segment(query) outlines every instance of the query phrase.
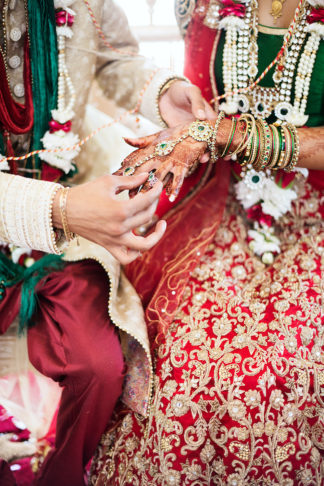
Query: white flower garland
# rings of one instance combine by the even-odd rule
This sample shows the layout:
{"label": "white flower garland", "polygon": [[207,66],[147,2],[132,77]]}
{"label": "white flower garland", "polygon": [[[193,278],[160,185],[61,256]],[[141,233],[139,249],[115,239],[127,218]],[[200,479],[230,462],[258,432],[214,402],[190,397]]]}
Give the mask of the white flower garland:
{"label": "white flower garland", "polygon": [[[66,38],[72,38],[73,32],[70,26],[66,25],[57,25],[58,51],[59,49],[58,60],[58,68],[59,72],[58,81],[58,97],[57,108],[51,112],[54,121],[62,125],[72,120],[74,116],[74,108],[76,97],[75,90],[67,69],[65,52],[66,42]],[[53,132],[47,131],[42,139],[43,145],[45,149],[64,149],[79,143],[79,137],[71,131],[65,131],[61,129]],[[51,165],[60,169],[67,174],[73,169],[73,161],[80,151],[79,147],[74,150],[58,152],[47,152],[40,154],[40,158]],[[76,0],[54,0],[55,9],[63,9],[66,14],[66,19],[68,15],[75,17],[75,13],[70,7]],[[68,96],[68,104],[65,103]]]}

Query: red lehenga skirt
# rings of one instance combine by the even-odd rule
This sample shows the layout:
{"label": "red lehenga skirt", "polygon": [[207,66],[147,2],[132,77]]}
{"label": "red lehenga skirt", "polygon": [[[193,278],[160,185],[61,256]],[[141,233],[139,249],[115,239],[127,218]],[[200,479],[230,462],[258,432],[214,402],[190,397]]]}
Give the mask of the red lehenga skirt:
{"label": "red lehenga skirt", "polygon": [[93,465],[91,484],[97,486],[185,486],[190,485],[263,486],[324,485],[324,223],[324,190],[316,190],[307,183],[299,182],[299,199],[294,203],[292,212],[281,220],[277,230],[282,242],[282,251],[272,266],[266,267],[249,249],[247,241],[248,225],[243,211],[232,194],[228,198],[222,221],[198,264],[187,281],[181,302],[173,321],[155,347],[155,387],[148,419],[131,412],[121,415],[119,424],[105,434]]}

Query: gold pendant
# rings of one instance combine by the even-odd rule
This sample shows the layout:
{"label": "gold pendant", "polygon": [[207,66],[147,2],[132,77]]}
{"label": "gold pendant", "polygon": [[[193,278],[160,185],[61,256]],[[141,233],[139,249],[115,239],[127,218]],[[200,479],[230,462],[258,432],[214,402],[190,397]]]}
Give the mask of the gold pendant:
{"label": "gold pendant", "polygon": [[282,15],[282,12],[283,4],[285,0],[272,0],[272,9],[270,13],[274,17],[275,21]]}

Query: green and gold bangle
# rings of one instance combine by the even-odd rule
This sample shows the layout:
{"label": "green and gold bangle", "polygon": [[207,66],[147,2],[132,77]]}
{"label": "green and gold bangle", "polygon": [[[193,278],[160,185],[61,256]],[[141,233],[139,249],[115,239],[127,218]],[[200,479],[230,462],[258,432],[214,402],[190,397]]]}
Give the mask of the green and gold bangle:
{"label": "green and gold bangle", "polygon": [[266,168],[269,163],[270,160],[273,147],[273,143],[272,134],[270,127],[266,122],[262,120],[263,128],[264,126],[265,146],[265,151],[263,161],[262,169]]}
{"label": "green and gold bangle", "polygon": [[268,166],[269,169],[273,169],[276,166],[280,152],[280,144],[279,133],[278,128],[274,125],[270,125],[273,135],[273,149],[271,158],[270,162]]}
{"label": "green and gold bangle", "polygon": [[286,147],[285,148],[285,157],[281,168],[284,169],[289,165],[290,165],[292,158],[292,136],[290,131],[286,125],[283,126],[283,127],[285,134]]}
{"label": "green and gold bangle", "polygon": [[234,136],[236,131],[237,123],[237,119],[236,117],[232,117],[232,122],[230,134],[229,138],[223,152],[220,156],[220,158],[222,158],[226,156],[229,153],[230,147],[233,141]]}
{"label": "green and gold bangle", "polygon": [[280,154],[278,162],[276,166],[275,165],[275,169],[279,169],[282,168],[283,163],[285,156],[286,143],[284,130],[282,125],[281,125],[279,130],[281,141]]}

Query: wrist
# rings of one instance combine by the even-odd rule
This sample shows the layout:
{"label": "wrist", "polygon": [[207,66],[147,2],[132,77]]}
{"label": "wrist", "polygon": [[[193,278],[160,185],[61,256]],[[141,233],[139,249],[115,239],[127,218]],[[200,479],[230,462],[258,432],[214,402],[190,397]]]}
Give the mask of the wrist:
{"label": "wrist", "polygon": [[[232,123],[231,119],[226,118],[221,121],[218,132],[217,137],[217,144],[220,150],[220,151],[224,151],[225,147],[228,145],[229,139],[231,135]],[[235,130],[230,146],[230,153],[235,151],[242,141],[242,137],[243,135],[240,129],[239,121],[236,126]]]}

